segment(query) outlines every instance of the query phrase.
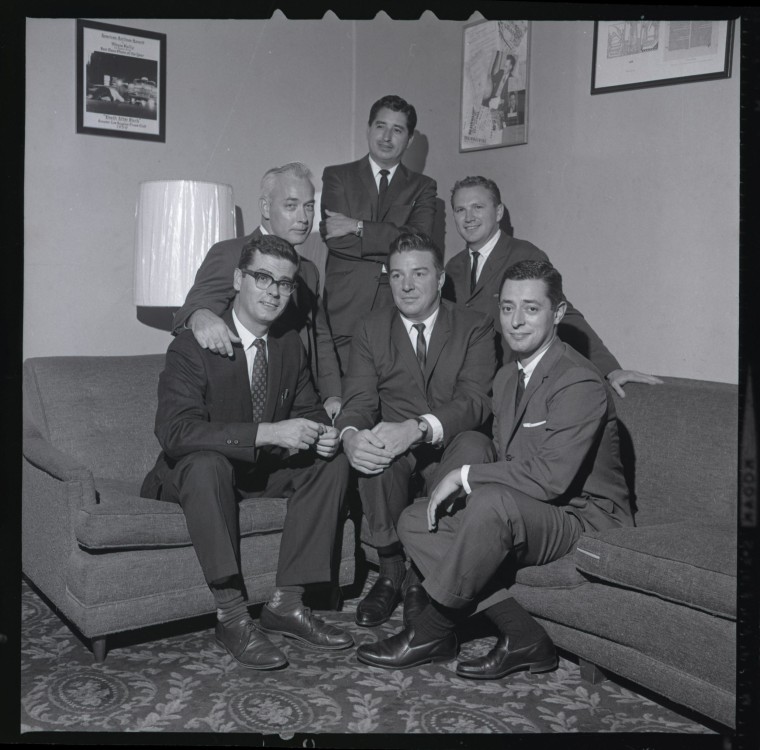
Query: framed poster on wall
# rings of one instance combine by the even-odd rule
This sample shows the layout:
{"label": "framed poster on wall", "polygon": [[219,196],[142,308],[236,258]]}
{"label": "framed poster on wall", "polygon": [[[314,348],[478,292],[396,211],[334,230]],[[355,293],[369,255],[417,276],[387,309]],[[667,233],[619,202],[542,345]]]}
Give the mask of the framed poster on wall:
{"label": "framed poster on wall", "polygon": [[77,19],[76,87],[77,133],[139,139],[165,142],[166,62],[166,35],[147,31]]}
{"label": "framed poster on wall", "polygon": [[462,75],[460,136],[459,152],[527,143],[529,75],[530,21],[482,21],[467,25],[464,29]]}
{"label": "framed poster on wall", "polygon": [[594,29],[591,94],[596,94],[649,87],[725,78],[731,76],[733,21],[640,20],[636,21],[596,21]]}

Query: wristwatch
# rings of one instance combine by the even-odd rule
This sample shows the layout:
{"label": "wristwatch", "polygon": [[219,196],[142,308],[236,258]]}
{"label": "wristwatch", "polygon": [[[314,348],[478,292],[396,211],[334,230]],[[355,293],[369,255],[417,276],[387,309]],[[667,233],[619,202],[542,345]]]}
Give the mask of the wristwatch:
{"label": "wristwatch", "polygon": [[425,438],[426,438],[429,427],[428,422],[422,418],[417,419],[417,426],[421,433],[421,438],[424,443]]}
{"label": "wristwatch", "polygon": [[363,221],[358,219],[355,231],[356,236],[361,238],[363,233]]}

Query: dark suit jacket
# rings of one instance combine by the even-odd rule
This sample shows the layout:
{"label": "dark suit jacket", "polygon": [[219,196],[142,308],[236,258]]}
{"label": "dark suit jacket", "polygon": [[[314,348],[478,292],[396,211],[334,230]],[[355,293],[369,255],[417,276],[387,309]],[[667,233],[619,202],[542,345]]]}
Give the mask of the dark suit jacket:
{"label": "dark suit jacket", "polygon": [[326,240],[328,252],[324,290],[325,304],[333,334],[350,336],[358,320],[370,311],[380,279],[382,264],[387,261],[389,245],[400,233],[410,231],[432,233],[436,204],[436,182],[430,178],[399,165],[389,185],[383,205],[378,214],[377,205],[378,191],[367,155],[366,156],[356,162],[326,167],[322,177],[323,188],[321,202],[323,220],[326,208],[364,222],[362,239],[353,235]]}
{"label": "dark suit jacket", "polygon": [[[241,345],[235,345],[234,358],[222,357],[200,347],[189,330],[183,330],[172,342],[167,351],[165,367],[159,378],[155,433],[163,450],[154,467],[144,481],[141,496],[157,497],[164,477],[181,457],[196,451],[217,451],[235,463],[254,464],[260,452],[255,446],[258,423],[253,422],[250,384],[245,356]],[[280,337],[268,336],[268,395],[262,422],[276,422],[290,418],[303,417],[329,425],[330,421],[313,388],[304,347],[295,331],[288,331]],[[229,310],[223,317],[232,330],[236,330]],[[281,451],[284,459],[287,453],[278,448],[265,448],[270,453]]]}
{"label": "dark suit jacket", "polygon": [[[511,237],[502,232],[496,244],[483,267],[474,291],[470,294],[470,261],[468,249],[463,250],[450,259],[446,266],[446,279],[443,290],[443,296],[458,306],[484,313],[492,317],[498,339],[497,346],[500,362],[514,361],[515,356],[502,337],[498,306],[498,296],[503,275],[507,268],[523,260],[549,260],[545,253],[529,242]],[[559,337],[593,362],[604,375],[621,366],[590,326],[583,315],[568,300],[566,314],[558,329]]]}
{"label": "dark suit jacket", "polygon": [[380,421],[398,422],[429,413],[437,417],[443,426],[444,446],[461,431],[476,429],[490,417],[490,388],[495,369],[494,337],[491,321],[477,313],[457,310],[447,302],[442,303],[428,346],[425,372],[421,370],[413,347],[396,307],[384,308],[371,313],[360,322],[352,339],[348,370],[345,377],[343,408],[335,423],[339,430],[351,425],[359,429],[369,429]]}
{"label": "dark suit jacket", "polygon": [[[319,273],[314,263],[302,256],[297,281],[298,287],[285,311],[272,327],[275,335],[291,328],[298,331],[307,353],[314,379],[323,400],[331,396],[341,396],[340,372],[331,333],[324,314],[319,287]],[[262,235],[258,227],[253,233],[247,236],[223,241],[215,244],[208,252],[197,272],[194,283],[186,298],[184,305],[175,313],[173,324],[175,334],[182,329],[190,315],[197,309],[206,308],[220,316],[230,308],[236,293],[232,285],[234,271],[238,265],[243,245],[251,239]]]}
{"label": "dark suit jacket", "polygon": [[556,338],[533,372],[519,405],[515,407],[518,369],[516,363],[508,363],[497,374],[493,388],[494,438],[498,458],[496,462],[470,466],[468,481],[472,490],[489,483],[505,485],[541,502],[562,506],[579,517],[587,530],[596,531],[611,527],[633,525],[628,493],[621,464],[616,415],[611,392],[594,366],[571,347]]}

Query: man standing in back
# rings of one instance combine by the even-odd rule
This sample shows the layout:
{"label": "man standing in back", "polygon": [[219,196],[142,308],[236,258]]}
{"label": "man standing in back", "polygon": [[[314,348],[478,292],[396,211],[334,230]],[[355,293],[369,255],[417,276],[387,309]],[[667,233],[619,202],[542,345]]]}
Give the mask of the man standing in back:
{"label": "man standing in back", "polygon": [[432,179],[408,169],[401,160],[414,135],[417,119],[415,108],[399,96],[388,95],[375,102],[370,111],[367,132],[369,154],[352,163],[326,167],[322,176],[323,190],[321,201],[323,219],[319,228],[327,244],[328,252],[324,290],[325,304],[342,371],[346,372],[351,338],[357,321],[372,310],[394,305],[388,282],[387,257],[390,243],[404,231],[432,235],[436,201],[436,183]]}
{"label": "man standing in back", "polygon": [[[497,336],[497,353],[502,363],[512,361],[516,358],[507,341],[507,348],[503,349],[505,339],[498,335],[501,331],[498,313],[498,285],[507,268],[523,260],[548,260],[546,254],[533,244],[505,234],[499,226],[505,211],[498,186],[488,178],[478,176],[465,178],[456,182],[452,191],[451,203],[457,231],[466,243],[466,248],[450,259],[446,266],[446,282],[442,295],[460,307],[485,313],[493,319]],[[610,352],[579,311],[568,302],[564,317],[558,328],[558,335],[591,361],[607,379],[618,395],[624,396],[623,385],[628,382],[662,383],[658,378],[637,371],[623,370],[614,355]]]}

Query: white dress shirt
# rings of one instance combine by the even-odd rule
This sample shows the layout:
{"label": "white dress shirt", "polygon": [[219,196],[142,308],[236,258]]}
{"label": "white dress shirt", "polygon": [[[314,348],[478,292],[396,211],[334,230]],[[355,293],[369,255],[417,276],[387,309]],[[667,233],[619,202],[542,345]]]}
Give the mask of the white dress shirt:
{"label": "white dress shirt", "polygon": [[248,379],[250,383],[252,375],[253,364],[257,353],[254,343],[257,338],[261,338],[265,343],[265,350],[268,358],[268,348],[267,344],[268,334],[262,337],[257,337],[253,334],[241,323],[233,307],[232,313],[232,317],[243,347],[245,352],[248,374]]}
{"label": "white dress shirt", "polygon": [[483,268],[488,258],[498,241],[502,233],[499,228],[492,238],[488,240],[482,248],[476,251],[468,248],[470,264],[470,268],[472,268],[472,252],[478,252],[479,254],[478,265],[476,269],[476,283],[479,279]]}

